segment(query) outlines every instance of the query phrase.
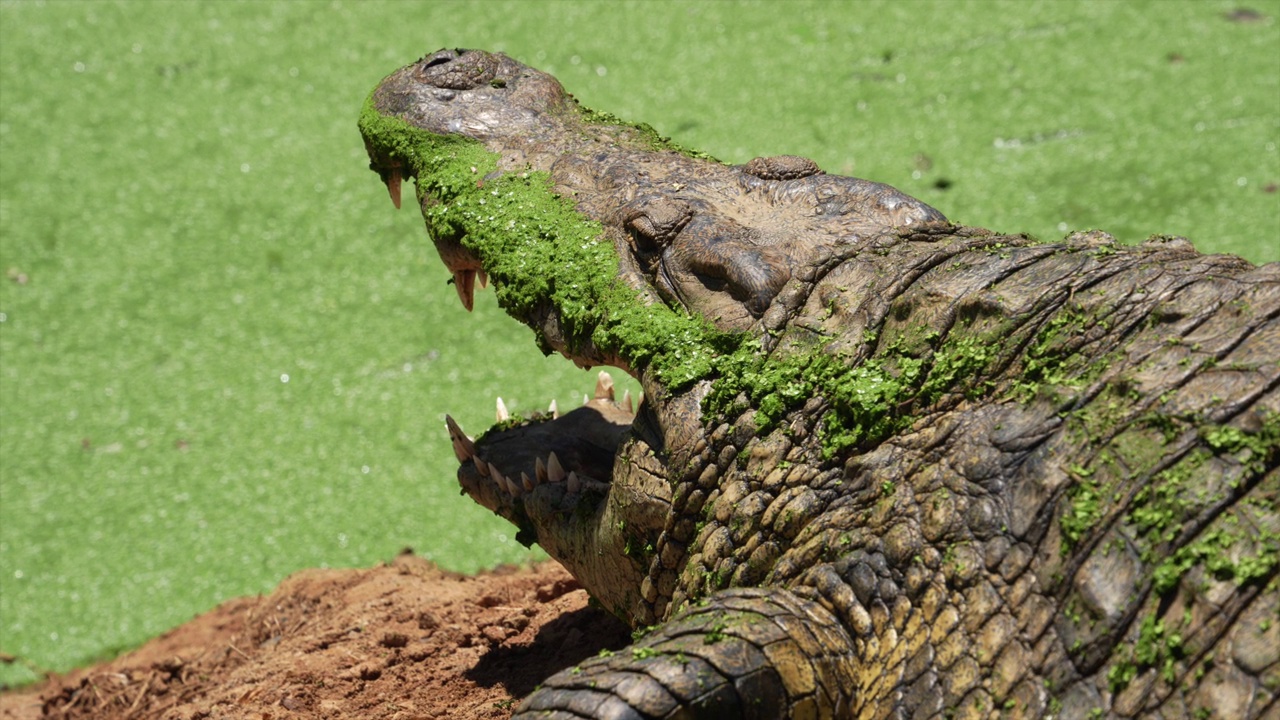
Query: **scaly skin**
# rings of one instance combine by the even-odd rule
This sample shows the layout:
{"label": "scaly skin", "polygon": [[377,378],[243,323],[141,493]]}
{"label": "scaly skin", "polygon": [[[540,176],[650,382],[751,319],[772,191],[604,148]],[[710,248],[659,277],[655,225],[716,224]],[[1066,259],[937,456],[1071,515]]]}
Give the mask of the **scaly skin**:
{"label": "scaly skin", "polygon": [[594,400],[563,417],[508,420],[474,442],[450,421],[462,488],[567,566],[602,605],[645,632],[632,647],[555,675],[521,704],[518,717],[1209,717],[1276,718],[1280,710],[1280,266],[1198,254],[1184,239],[1158,237],[1131,249],[1096,231],[1051,244],[950,224],[935,210],[884,185],[824,174],[810,161],[783,156],[732,167],[682,150],[648,130],[579,108],[553,78],[498,54],[442,50],[396,72],[376,89],[360,122],[370,157],[398,204],[401,179],[413,177],[427,226],[469,309],[476,279],[492,278],[504,309],[533,329],[540,345],[586,366],[608,363],[634,375],[646,393],[634,416],[603,381]]}

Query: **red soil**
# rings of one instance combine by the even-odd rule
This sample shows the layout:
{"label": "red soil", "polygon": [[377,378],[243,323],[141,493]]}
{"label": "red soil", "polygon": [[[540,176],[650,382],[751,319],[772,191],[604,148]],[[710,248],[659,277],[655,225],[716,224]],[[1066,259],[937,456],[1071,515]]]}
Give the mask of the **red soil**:
{"label": "red soil", "polygon": [[607,648],[618,649],[630,641],[626,626],[602,611],[587,606],[587,595],[559,564],[545,563],[528,568],[502,568],[472,577],[448,573],[421,559],[407,554],[386,565],[364,570],[309,570],[290,576],[269,596],[231,600],[116,660],[51,678],[33,688],[0,695],[0,720],[43,718],[118,720],[279,720],[287,718],[506,719],[522,697],[549,675]]}

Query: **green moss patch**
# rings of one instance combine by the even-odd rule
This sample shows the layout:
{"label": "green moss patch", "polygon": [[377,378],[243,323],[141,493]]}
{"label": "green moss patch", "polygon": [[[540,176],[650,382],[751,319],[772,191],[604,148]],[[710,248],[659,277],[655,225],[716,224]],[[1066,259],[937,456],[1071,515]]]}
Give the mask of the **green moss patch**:
{"label": "green moss patch", "polygon": [[611,113],[597,110],[577,104],[575,106],[585,123],[596,125],[609,125],[630,129],[636,133],[639,144],[653,150],[667,150],[677,152],[692,157],[716,162],[720,162],[708,153],[686,147],[666,136],[662,136],[648,123],[626,121]]}
{"label": "green moss patch", "polygon": [[[537,333],[536,318],[542,308],[554,308],[571,353],[591,346],[603,354],[620,356],[629,366],[649,369],[667,388],[676,390],[712,373],[715,356],[736,349],[742,337],[717,331],[704,320],[661,304],[648,304],[618,279],[618,259],[600,224],[579,214],[571,201],[553,193],[547,172],[496,173],[498,157],[479,142],[462,137],[436,135],[378,112],[369,98],[360,119],[361,133],[383,154],[408,164],[417,179],[418,199],[428,198],[423,218],[433,238],[457,242],[480,258],[495,286],[499,305],[514,317],[527,321]],[[538,338],[545,352],[551,352],[544,338]]]}
{"label": "green moss patch", "polygon": [[[747,398],[756,411],[755,422],[761,431],[774,427],[786,414],[802,406],[808,399],[821,396],[831,405],[822,419],[821,433],[825,457],[832,458],[849,449],[874,444],[912,425],[922,412],[950,394],[968,397],[983,395],[993,387],[986,378],[1008,339],[998,331],[975,331],[972,327],[945,337],[930,328],[915,327],[887,332],[869,357],[859,360],[855,357],[829,354],[823,347],[781,350],[771,357],[762,355],[756,342],[747,343],[735,353],[718,357],[715,363],[719,378],[704,404],[708,414],[725,414],[739,396]],[[876,343],[876,337],[867,337],[868,343]]]}

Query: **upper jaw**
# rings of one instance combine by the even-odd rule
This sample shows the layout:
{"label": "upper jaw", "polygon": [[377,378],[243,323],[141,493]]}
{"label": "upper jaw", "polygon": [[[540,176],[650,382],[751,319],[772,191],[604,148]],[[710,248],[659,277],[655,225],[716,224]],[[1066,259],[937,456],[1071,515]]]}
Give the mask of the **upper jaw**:
{"label": "upper jaw", "polygon": [[[451,274],[453,283],[463,307],[469,312],[473,310],[476,285],[483,289],[488,285],[488,277],[479,258],[459,242],[446,238],[436,240],[435,244],[443,262]],[[397,159],[383,156],[369,146],[370,169],[379,174],[396,209],[400,209],[402,205],[402,182],[415,177],[414,172]],[[423,204],[431,202],[429,198],[423,197]]]}
{"label": "upper jaw", "polygon": [[366,138],[365,143],[366,152],[370,159],[369,169],[378,174],[386,186],[394,207],[398,210],[402,205],[402,182],[408,177],[412,177],[410,169],[406,168],[402,161],[378,149]]}
{"label": "upper jaw", "polygon": [[436,239],[435,245],[442,261],[452,276],[452,283],[465,310],[472,311],[474,303],[474,295],[477,285],[482,289],[488,285],[488,273],[484,270],[481,260],[472,252],[460,243],[446,239]]}

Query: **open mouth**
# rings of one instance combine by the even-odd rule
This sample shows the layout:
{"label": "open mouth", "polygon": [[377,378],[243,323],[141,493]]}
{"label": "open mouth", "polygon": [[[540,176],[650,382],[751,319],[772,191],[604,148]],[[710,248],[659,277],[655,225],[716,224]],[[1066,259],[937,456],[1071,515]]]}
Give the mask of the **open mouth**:
{"label": "open mouth", "polygon": [[[592,397],[584,396],[582,407],[561,414],[554,403],[544,412],[536,412],[528,417],[511,416],[500,397],[497,402],[496,424],[474,440],[449,416],[446,422],[453,450],[459,464],[458,478],[464,492],[477,502],[532,533],[525,508],[536,495],[541,510],[564,512],[583,507],[594,495],[604,497],[612,477],[616,457],[636,418],[636,408],[629,391],[616,400],[613,379],[607,372],[599,373]],[[478,256],[463,243],[463,237],[434,231],[431,236],[465,310],[472,311],[476,289],[488,287],[490,278]],[[400,208],[404,180],[417,180],[414,170],[393,156],[380,153],[368,145],[371,169],[379,175],[396,207]],[[599,364],[599,358],[580,357],[554,342],[548,343],[582,368]],[[424,213],[441,202],[426,193],[419,197]]]}
{"label": "open mouth", "polygon": [[545,413],[535,413],[529,418],[511,416],[500,397],[497,401],[496,425],[475,441],[450,417],[446,415],[446,424],[454,454],[460,464],[458,477],[463,490],[480,504],[520,525],[520,506],[537,493],[542,504],[567,512],[579,506],[584,496],[607,491],[618,449],[629,433],[635,416],[633,401],[628,390],[620,401],[615,400],[613,380],[607,372],[600,372],[593,397],[584,399],[584,405],[561,415],[554,400]]}
{"label": "open mouth", "polygon": [[[561,413],[554,406],[521,418],[499,406],[495,425],[473,439],[450,417],[446,424],[458,466],[457,477],[463,493],[518,527],[515,539],[527,545],[535,542],[579,577],[618,591],[600,601],[621,615],[643,614],[632,589],[641,586],[671,507],[671,484],[667,478],[672,439],[683,441],[682,426],[699,424],[702,390],[692,389],[710,373],[721,336],[698,317],[667,305],[650,287],[627,251],[625,231],[577,204],[574,177],[555,175],[554,166],[564,156],[556,137],[580,143],[580,114],[555,80],[518,66],[487,76],[489,64],[513,61],[459,51],[442,51],[388,77],[369,98],[359,120],[372,171],[380,177],[394,206],[401,208],[408,179],[428,232],[464,308],[471,311],[477,289],[491,287],[502,310],[531,329],[543,353],[559,353],[583,368],[616,367],[634,377],[644,389],[644,399],[616,398],[612,379],[603,372],[581,407]],[[634,131],[605,124],[601,136],[610,143]],[[447,74],[458,63],[458,76]]]}

